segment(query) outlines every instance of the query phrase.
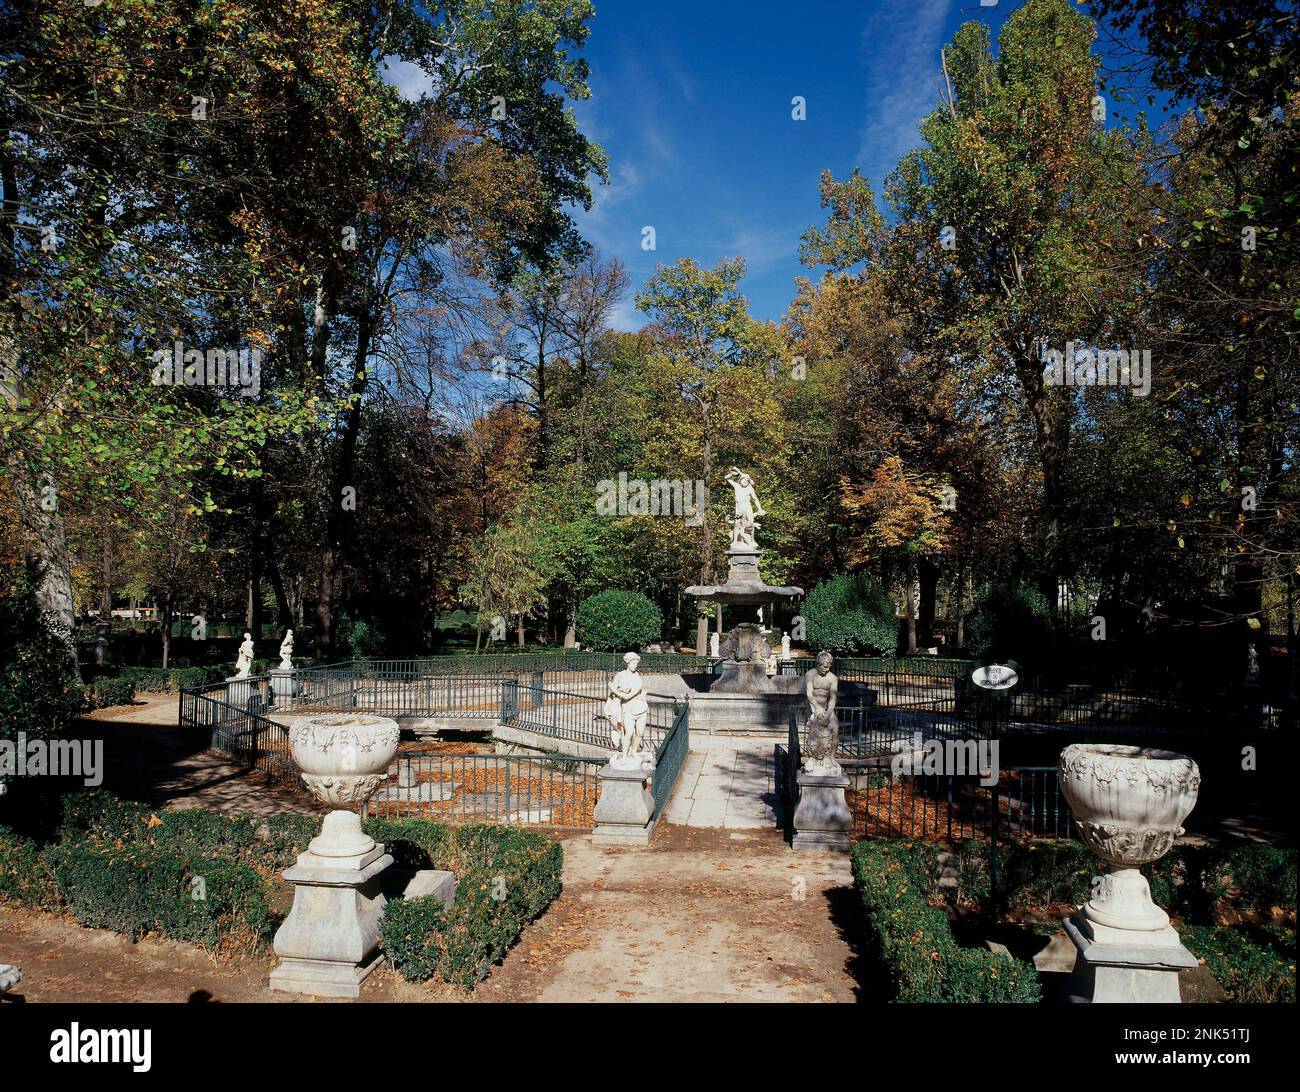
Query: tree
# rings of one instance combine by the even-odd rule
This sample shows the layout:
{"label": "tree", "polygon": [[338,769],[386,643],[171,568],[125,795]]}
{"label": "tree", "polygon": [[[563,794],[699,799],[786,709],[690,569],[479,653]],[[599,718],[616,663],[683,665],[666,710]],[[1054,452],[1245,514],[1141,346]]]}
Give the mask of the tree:
{"label": "tree", "polygon": [[[729,452],[719,449],[724,415],[733,412],[737,405],[753,410],[743,399],[756,370],[761,375],[775,348],[775,332],[760,325],[749,317],[747,301],[737,290],[746,268],[743,259],[723,259],[712,269],[704,269],[688,257],[669,267],[659,267],[636,297],[637,307],[651,317],[656,327],[656,350],[651,363],[664,387],[693,408],[694,421],[678,471],[669,477],[689,477],[679,471],[694,463],[696,477],[712,489],[723,484],[715,470],[718,456]],[[717,518],[700,520],[697,535],[699,583],[712,584],[714,567],[712,539],[718,526]],[[707,645],[707,618],[697,619],[696,649]]]}
{"label": "tree", "polygon": [[1097,126],[1093,116],[1097,64],[1090,52],[1093,26],[1064,0],[1031,0],[1012,14],[1001,31],[998,57],[992,55],[985,25],[967,22],[943,54],[953,93],[921,126],[926,146],[905,156],[885,187],[893,222],[878,214],[869,188],[858,176],[823,187],[832,212],[828,230],[808,236],[810,254],[840,270],[862,262],[886,275],[889,295],[909,314],[911,342],[984,388],[984,400],[1028,413],[1041,483],[1042,533],[1039,580],[1054,598],[1067,510],[1067,472],[1074,391],[1044,383],[1043,346],[1109,345],[1133,329],[1146,258],[1131,245],[1150,222],[1141,141]]}

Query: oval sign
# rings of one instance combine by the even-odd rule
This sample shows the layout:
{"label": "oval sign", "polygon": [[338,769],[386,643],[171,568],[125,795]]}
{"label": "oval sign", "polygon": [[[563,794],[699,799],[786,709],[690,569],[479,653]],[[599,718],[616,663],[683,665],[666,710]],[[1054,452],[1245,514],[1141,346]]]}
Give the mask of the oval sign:
{"label": "oval sign", "polygon": [[1018,683],[1019,677],[1016,671],[1008,665],[991,664],[975,669],[972,673],[971,678],[974,683],[984,689],[997,690],[1009,689]]}

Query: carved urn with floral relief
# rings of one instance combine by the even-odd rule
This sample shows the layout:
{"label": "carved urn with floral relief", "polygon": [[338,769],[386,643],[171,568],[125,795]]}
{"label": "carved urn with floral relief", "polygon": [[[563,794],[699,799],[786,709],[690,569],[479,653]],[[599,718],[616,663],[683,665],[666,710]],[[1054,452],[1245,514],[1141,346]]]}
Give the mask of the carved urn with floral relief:
{"label": "carved urn with floral relief", "polygon": [[1183,832],[1182,824],[1196,803],[1200,782],[1200,770],[1191,758],[1172,751],[1123,745],[1075,744],[1063,749],[1058,762],[1059,782],[1082,840],[1112,868],[1095,886],[1095,894],[1083,909],[1088,921],[1114,929],[1157,931],[1168,925],[1168,915],[1152,901],[1148,882],[1137,869],[1162,857]]}

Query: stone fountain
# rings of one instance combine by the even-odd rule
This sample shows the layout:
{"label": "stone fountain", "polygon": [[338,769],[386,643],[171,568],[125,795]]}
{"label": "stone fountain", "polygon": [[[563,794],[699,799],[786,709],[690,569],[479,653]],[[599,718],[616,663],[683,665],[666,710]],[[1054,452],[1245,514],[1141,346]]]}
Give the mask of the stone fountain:
{"label": "stone fountain", "polygon": [[394,859],[361,829],[360,810],[386,776],[400,739],[397,722],[377,715],[344,714],[298,717],[289,728],[293,758],[313,796],[334,808],[324,818],[321,832],[283,875],[295,888],[292,910],[275,935],[273,948],[280,961],[269,977],[271,989],[321,996],[358,997],[361,983],[378,964],[379,924],[386,902],[380,886],[382,874]]}
{"label": "stone fountain", "polygon": [[1057,765],[1061,790],[1072,810],[1076,827],[1087,846],[1111,866],[1109,873],[1094,880],[1094,895],[1064,926],[1076,948],[1075,999],[1096,1002],[1180,1002],[1178,971],[1197,966],[1196,959],[1182,944],[1166,913],[1153,902],[1147,880],[1137,869],[1162,857],[1183,832],[1182,824],[1196,803],[1200,781],[1198,766],[1190,757],[1170,751],[1121,745],[1075,744],[1063,749]]}
{"label": "stone fountain", "polygon": [[[776,654],[758,623],[745,621],[735,625],[718,647],[722,658],[719,674],[683,674],[684,691],[671,696],[685,697],[690,706],[691,732],[786,732],[791,710],[802,724],[807,712],[802,677],[768,673],[768,663]],[[733,467],[725,477],[735,495],[735,507],[728,556],[728,575],[724,584],[687,587],[686,593],[701,602],[718,603],[721,607],[762,608],[795,600],[804,594],[801,587],[767,585],[760,574],[761,548],[757,545],[758,517],[765,515],[750,476]],[[849,683],[840,692],[849,702],[874,700],[874,691]]]}

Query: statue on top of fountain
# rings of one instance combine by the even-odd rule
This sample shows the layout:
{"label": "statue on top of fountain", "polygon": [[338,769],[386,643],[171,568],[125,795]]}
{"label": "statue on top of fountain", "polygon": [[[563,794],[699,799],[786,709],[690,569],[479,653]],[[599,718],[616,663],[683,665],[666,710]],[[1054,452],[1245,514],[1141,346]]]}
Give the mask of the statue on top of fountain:
{"label": "statue on top of fountain", "polygon": [[759,526],[756,518],[767,514],[758,498],[750,476],[733,466],[725,476],[725,481],[732,487],[735,498],[735,510],[731,538],[731,546],[757,548],[756,533]]}

